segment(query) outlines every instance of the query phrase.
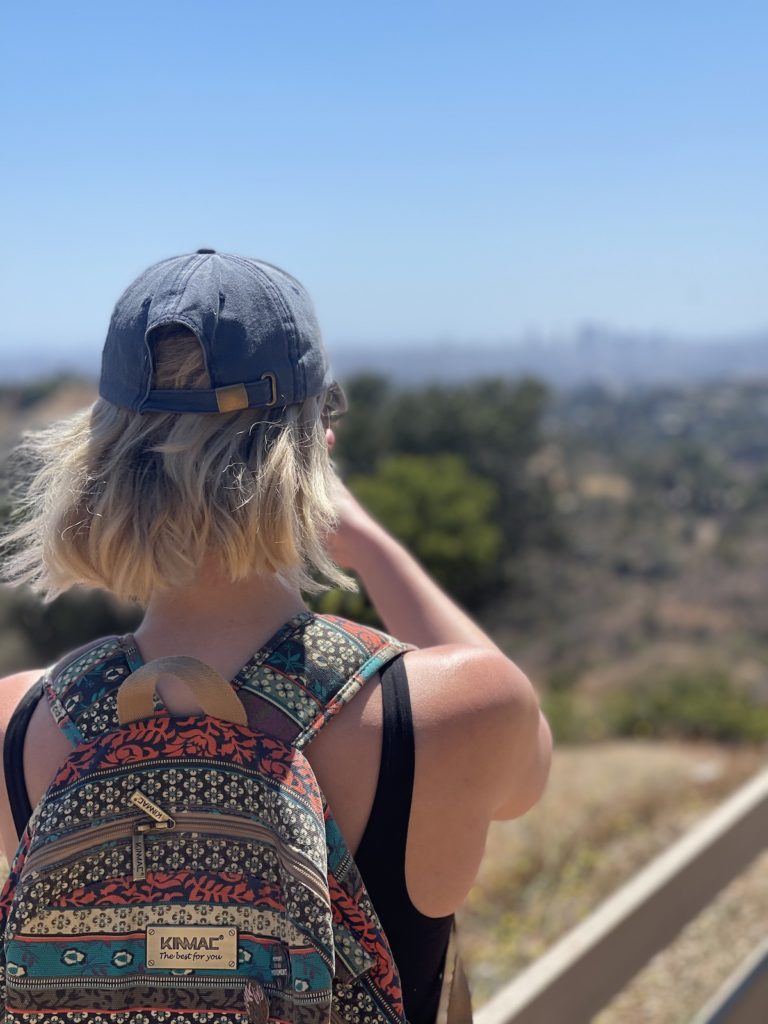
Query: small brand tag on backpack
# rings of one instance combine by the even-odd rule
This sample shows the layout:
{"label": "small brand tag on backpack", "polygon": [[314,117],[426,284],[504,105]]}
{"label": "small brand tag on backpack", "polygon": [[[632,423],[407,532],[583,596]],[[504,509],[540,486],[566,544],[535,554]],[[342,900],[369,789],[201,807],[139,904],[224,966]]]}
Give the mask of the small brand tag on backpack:
{"label": "small brand tag on backpack", "polygon": [[289,958],[287,950],[282,945],[271,953],[271,968],[270,972],[274,983],[277,987],[282,989],[286,987],[289,976]]}
{"label": "small brand tag on backpack", "polygon": [[190,926],[151,926],[147,928],[146,945],[146,965],[149,970],[192,970],[201,969],[236,970],[238,963],[238,941],[237,928],[231,927]]}

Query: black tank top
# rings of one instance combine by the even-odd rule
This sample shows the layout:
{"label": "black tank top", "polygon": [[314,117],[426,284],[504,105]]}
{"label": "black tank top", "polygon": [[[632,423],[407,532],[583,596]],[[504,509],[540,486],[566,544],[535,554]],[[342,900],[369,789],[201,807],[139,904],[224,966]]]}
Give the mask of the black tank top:
{"label": "black tank top", "polygon": [[[401,975],[405,1012],[409,1024],[435,1024],[440,994],[445,957],[454,915],[436,918],[425,916],[415,908],[408,895],[405,878],[405,855],[415,768],[415,744],[407,676],[401,655],[381,672],[383,715],[382,750],[377,788],[367,826],[355,856],[355,860],[388,939]],[[24,696],[14,712],[6,732],[3,752],[5,776],[14,822],[20,837],[32,812],[23,774],[23,744],[30,718],[44,690],[40,680]]]}
{"label": "black tank top", "polygon": [[436,918],[425,916],[415,908],[408,895],[405,877],[405,856],[415,768],[415,743],[408,683],[403,657],[399,656],[381,672],[383,715],[382,749],[378,782],[373,805],[365,831],[354,858],[390,943],[401,974],[406,1015],[410,1024],[433,1024],[437,1014],[445,956],[454,915]]}

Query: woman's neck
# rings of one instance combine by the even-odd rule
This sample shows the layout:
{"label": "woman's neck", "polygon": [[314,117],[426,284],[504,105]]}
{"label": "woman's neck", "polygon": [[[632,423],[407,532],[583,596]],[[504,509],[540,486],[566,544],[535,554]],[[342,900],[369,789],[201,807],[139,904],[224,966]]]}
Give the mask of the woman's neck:
{"label": "woman's neck", "polygon": [[187,587],[156,591],[150,599],[143,621],[135,633],[135,639],[144,660],[175,654],[186,654],[205,661],[229,678],[286,622],[307,608],[299,591],[287,587],[273,576],[257,575],[232,584],[215,568],[208,563],[193,584]]}

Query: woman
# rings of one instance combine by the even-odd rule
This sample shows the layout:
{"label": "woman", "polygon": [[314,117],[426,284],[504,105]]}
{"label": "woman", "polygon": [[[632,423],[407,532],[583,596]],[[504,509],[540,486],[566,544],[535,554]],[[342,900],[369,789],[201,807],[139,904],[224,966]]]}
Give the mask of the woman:
{"label": "woman", "polygon": [[[490,821],[522,815],[542,794],[549,768],[550,736],[527,678],[363,509],[335,477],[329,455],[335,438],[329,422],[344,400],[330,373],[310,300],[297,281],[271,265],[202,250],[155,265],[139,277],[117,303],[105,345],[99,399],[91,410],[26,441],[35,472],[27,490],[25,518],[9,537],[8,577],[54,595],[74,584],[97,586],[142,603],[147,611],[132,641],[143,662],[169,655],[192,655],[230,679],[286,623],[310,618],[301,593],[322,590],[318,576],[341,588],[354,586],[342,569],[356,573],[389,633],[410,646],[394,670],[375,675],[305,750],[379,915],[401,973],[406,1016],[414,1024],[434,1021],[452,917],[474,882]],[[29,719],[23,749],[23,779],[31,807],[39,800],[72,746],[42,699]],[[42,674],[42,669],[7,677],[0,686],[0,729],[4,734],[15,708]],[[182,684],[168,676],[160,695],[173,715],[197,707]],[[0,828],[9,859],[19,840],[5,786],[0,789]]]}

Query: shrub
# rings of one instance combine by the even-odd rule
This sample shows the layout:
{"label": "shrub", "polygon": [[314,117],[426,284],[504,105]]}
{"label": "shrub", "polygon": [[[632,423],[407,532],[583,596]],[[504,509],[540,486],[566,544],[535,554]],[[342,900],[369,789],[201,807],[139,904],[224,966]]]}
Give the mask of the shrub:
{"label": "shrub", "polygon": [[768,740],[768,704],[758,700],[721,670],[706,668],[699,671],[690,669],[659,676],[652,680],[633,685],[599,699],[556,685],[544,696],[543,705],[557,742],[582,743],[614,737],[703,740],[726,742],[763,742]]}
{"label": "shrub", "polygon": [[661,676],[652,682],[610,695],[605,708],[610,733],[619,736],[636,736],[660,738],[677,737],[723,741],[768,741],[768,705],[758,701],[744,688],[736,685],[726,673],[717,669],[694,670],[690,669]]}

